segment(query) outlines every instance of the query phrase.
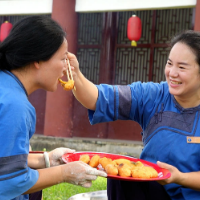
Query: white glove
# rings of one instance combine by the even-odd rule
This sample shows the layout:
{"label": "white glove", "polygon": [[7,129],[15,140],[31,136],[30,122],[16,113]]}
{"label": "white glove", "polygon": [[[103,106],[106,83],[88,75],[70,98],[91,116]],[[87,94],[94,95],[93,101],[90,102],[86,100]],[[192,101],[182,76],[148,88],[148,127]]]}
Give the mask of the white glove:
{"label": "white glove", "polygon": [[62,171],[64,182],[67,182],[75,185],[79,185],[86,188],[91,187],[93,179],[94,180],[96,180],[97,176],[107,177],[107,175],[105,172],[98,170],[95,168],[93,168],[85,163],[84,163],[80,161],[74,161],[62,166]]}
{"label": "white glove", "polygon": [[63,161],[62,159],[62,156],[66,153],[73,153],[76,151],[68,148],[60,147],[61,148],[57,148],[53,150],[48,153],[50,162],[50,166],[52,167],[53,166],[57,166],[65,163]]}

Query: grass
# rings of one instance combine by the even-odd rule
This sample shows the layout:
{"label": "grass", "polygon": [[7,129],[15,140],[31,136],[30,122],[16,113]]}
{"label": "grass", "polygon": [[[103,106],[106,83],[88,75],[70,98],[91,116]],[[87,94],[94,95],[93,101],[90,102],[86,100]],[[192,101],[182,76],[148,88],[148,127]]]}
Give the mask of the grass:
{"label": "grass", "polygon": [[43,200],[67,200],[72,196],[81,193],[97,191],[102,190],[106,190],[107,186],[107,179],[102,177],[98,177],[93,183],[91,187],[90,188],[86,188],[79,186],[74,185],[66,183],[62,183],[45,189],[43,191]]}

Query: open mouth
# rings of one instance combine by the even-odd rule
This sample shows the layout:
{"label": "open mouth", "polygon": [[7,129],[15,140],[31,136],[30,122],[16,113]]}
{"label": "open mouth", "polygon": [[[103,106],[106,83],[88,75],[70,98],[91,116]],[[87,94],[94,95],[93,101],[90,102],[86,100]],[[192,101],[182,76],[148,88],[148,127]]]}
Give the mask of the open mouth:
{"label": "open mouth", "polygon": [[175,85],[179,85],[183,83],[182,82],[170,81],[171,83]]}

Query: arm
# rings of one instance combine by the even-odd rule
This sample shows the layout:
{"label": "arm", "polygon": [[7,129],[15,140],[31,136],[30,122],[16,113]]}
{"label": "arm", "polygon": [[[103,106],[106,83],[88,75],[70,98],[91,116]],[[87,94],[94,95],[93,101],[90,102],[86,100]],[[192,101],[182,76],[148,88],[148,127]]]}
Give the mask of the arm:
{"label": "arm", "polygon": [[76,90],[77,91],[73,90],[73,93],[76,98],[82,105],[88,109],[95,110],[98,96],[98,90],[96,86],[91,82],[87,79],[86,79],[79,69],[79,64],[74,54],[68,53],[68,58],[70,62],[71,68],[73,72],[73,76],[75,83]]}
{"label": "arm", "polygon": [[27,194],[32,193],[43,189],[63,182],[67,182],[72,184],[79,185],[83,187],[90,187],[92,184],[92,180],[96,180],[97,176],[101,176],[105,177],[107,176],[105,172],[97,170],[97,169],[91,167],[85,163],[84,163],[80,161],[76,161],[70,163],[53,167],[42,169],[36,170],[39,172],[39,176],[38,180],[34,186],[24,193]]}
{"label": "arm", "polygon": [[43,189],[57,184],[63,182],[61,171],[60,167],[58,166],[56,167],[41,169],[36,170],[39,172],[39,177],[35,185],[23,194],[29,194],[34,192],[39,191]]}
{"label": "arm", "polygon": [[200,191],[200,171],[194,172],[185,173],[181,172],[175,167],[171,165],[161,162],[158,161],[157,163],[159,167],[167,169],[171,172],[171,177],[165,180],[159,181],[158,182],[163,185],[171,183],[175,183],[194,190]]}
{"label": "arm", "polygon": [[[48,153],[50,164],[51,167],[56,166],[63,164],[64,164],[63,159],[62,161],[62,156],[67,153],[73,153],[76,151],[68,148],[60,147],[61,148],[57,148],[49,152]],[[33,169],[41,169],[46,167],[45,159],[44,158],[44,154],[42,153],[29,153],[28,158],[28,166]]]}
{"label": "arm", "polygon": [[[73,184],[80,185],[84,187],[90,187],[92,183],[92,180],[94,180],[99,176],[105,176],[107,175],[103,172],[97,170],[97,169],[93,168],[88,165],[84,163],[79,161],[66,164],[63,164],[62,157],[65,153],[74,153],[74,150],[73,150],[66,148],[60,147],[48,152],[50,163],[50,168],[45,168],[45,164],[44,155],[42,154],[37,154],[32,153],[28,155],[28,163],[29,167],[36,169],[38,169],[39,177],[39,178],[35,185],[26,192],[26,194],[35,192],[62,182],[67,182]],[[43,168],[45,169],[40,169]]]}
{"label": "arm", "polygon": [[28,158],[28,166],[33,169],[38,169],[45,168],[45,164],[44,155],[41,153],[42,154],[38,153],[29,153]]}

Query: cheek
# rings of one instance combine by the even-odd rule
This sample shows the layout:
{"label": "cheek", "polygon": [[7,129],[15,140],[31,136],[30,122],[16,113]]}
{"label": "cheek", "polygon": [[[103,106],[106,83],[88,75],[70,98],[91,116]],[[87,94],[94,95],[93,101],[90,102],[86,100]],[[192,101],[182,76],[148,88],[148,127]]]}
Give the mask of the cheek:
{"label": "cheek", "polygon": [[164,71],[166,78],[169,74],[169,70],[166,66]]}
{"label": "cheek", "polygon": [[65,69],[65,63],[64,62],[60,62],[58,63],[57,64],[57,69],[61,71]]}

